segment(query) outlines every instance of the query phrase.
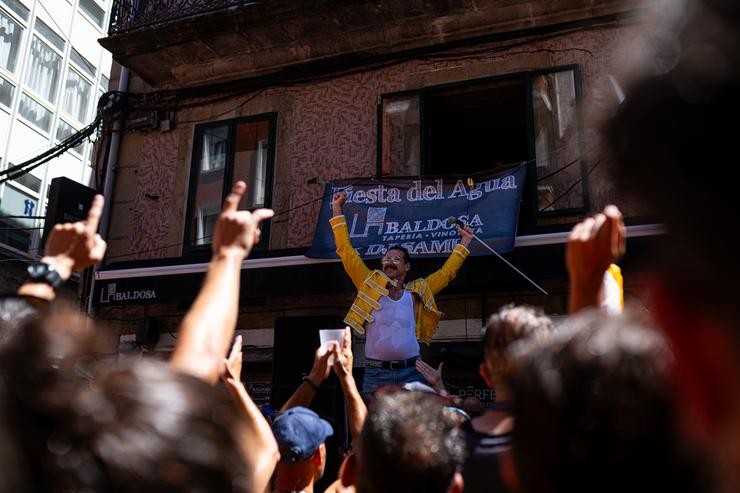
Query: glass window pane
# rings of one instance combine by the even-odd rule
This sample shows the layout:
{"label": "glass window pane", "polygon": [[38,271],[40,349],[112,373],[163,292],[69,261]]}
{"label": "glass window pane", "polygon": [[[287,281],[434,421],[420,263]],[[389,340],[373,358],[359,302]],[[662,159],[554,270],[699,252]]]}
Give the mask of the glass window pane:
{"label": "glass window pane", "polygon": [[584,182],[579,182],[582,178],[581,154],[576,95],[575,75],[572,70],[539,75],[532,79],[532,89],[538,197],[538,211],[550,211],[584,207]]}
{"label": "glass window pane", "polygon": [[243,180],[247,185],[247,190],[240,203],[240,208],[251,209],[265,206],[269,133],[270,125],[269,121],[240,123],[236,127],[234,149],[234,180]]}
{"label": "glass window pane", "polygon": [[56,89],[62,63],[62,58],[53,50],[36,36],[33,36],[31,46],[31,54],[29,67],[27,68],[25,80],[26,84],[37,93],[52,103],[56,103]]}
{"label": "glass window pane", "polygon": [[103,9],[93,0],[80,0],[79,5],[80,10],[83,12],[101,28],[102,28],[104,23],[105,13]]}
{"label": "glass window pane", "polygon": [[65,43],[64,39],[46,24],[41,20],[37,18],[35,25],[35,30],[45,38],[50,43],[62,52],[65,48]]}
{"label": "glass window pane", "polygon": [[22,94],[21,96],[19,108],[19,113],[27,120],[43,131],[49,133],[52,121],[52,113],[43,106],[26,94]]}
{"label": "glass window pane", "polygon": [[35,176],[30,173],[25,173],[15,178],[16,182],[30,189],[37,193],[40,193],[41,185],[41,179]]}
{"label": "glass window pane", "polygon": [[9,218],[3,216],[33,216],[40,215],[37,206],[38,204],[37,199],[7,184],[5,185],[0,204],[0,241],[13,247],[23,250],[27,250],[30,245],[32,233],[33,219]]}
{"label": "glass window pane", "polygon": [[71,61],[78,65],[78,67],[86,73],[91,77],[94,78],[95,76],[96,69],[94,65],[73,48],[72,48],[70,52],[70,57]]}
{"label": "glass window pane", "polygon": [[22,19],[25,21],[28,21],[30,10],[22,4],[17,0],[2,0],[1,4],[3,4],[11,10]]}
{"label": "glass window pane", "polygon": [[197,170],[200,172],[194,177],[196,184],[190,237],[191,245],[202,245],[210,243],[214,225],[221,207],[228,135],[228,125],[205,129],[201,134],[200,141],[196,143],[199,150]]}
{"label": "glass window pane", "polygon": [[12,100],[15,88],[13,84],[4,79],[5,78],[0,77],[0,103],[8,107],[12,106]]}
{"label": "glass window pane", "polygon": [[92,91],[92,84],[82,77],[75,71],[69,68],[63,96],[63,109],[77,120],[81,122],[85,122],[87,118],[87,114],[90,98]]}
{"label": "glass window pane", "polygon": [[[60,118],[58,121],[56,133],[56,138],[58,141],[62,141],[77,132],[78,130],[73,127],[62,120]],[[79,145],[70,150],[76,153],[76,154],[81,155],[85,144],[84,142]]]}
{"label": "glass window pane", "polygon": [[387,99],[383,101],[382,126],[382,136],[381,175],[386,176],[409,176],[420,175],[420,125],[419,96],[412,96],[400,98]]}
{"label": "glass window pane", "polygon": [[22,33],[23,29],[0,9],[0,65],[11,72],[15,73],[17,65],[18,51],[20,46]]}

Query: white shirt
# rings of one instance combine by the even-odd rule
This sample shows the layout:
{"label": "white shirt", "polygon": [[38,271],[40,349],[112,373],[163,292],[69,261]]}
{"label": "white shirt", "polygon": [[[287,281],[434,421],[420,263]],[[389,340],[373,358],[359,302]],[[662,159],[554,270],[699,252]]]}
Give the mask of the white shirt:
{"label": "white shirt", "polygon": [[404,291],[402,297],[396,301],[387,296],[382,296],[379,301],[381,307],[373,311],[374,321],[367,324],[366,329],[366,337],[365,354],[367,358],[386,361],[403,360],[418,356],[420,352],[419,344],[416,335],[416,323],[414,315],[414,305],[412,296],[410,292]]}

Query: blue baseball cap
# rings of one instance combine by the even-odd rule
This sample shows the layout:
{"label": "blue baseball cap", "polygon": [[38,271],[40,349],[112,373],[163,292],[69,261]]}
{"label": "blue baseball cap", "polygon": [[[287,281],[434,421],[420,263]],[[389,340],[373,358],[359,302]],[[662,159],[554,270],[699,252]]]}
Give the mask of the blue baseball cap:
{"label": "blue baseball cap", "polygon": [[272,428],[281,456],[280,462],[287,463],[295,463],[305,460],[315,453],[328,436],[333,435],[333,429],[327,421],[321,418],[313,411],[301,406],[288,409],[279,415],[272,423]]}

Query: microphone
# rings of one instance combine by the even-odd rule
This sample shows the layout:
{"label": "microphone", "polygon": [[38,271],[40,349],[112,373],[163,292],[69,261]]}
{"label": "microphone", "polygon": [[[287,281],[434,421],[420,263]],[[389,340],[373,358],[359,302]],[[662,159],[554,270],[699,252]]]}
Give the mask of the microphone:
{"label": "microphone", "polygon": [[445,222],[450,225],[455,224],[462,228],[466,226],[461,220],[453,216],[451,216],[447,218]]}

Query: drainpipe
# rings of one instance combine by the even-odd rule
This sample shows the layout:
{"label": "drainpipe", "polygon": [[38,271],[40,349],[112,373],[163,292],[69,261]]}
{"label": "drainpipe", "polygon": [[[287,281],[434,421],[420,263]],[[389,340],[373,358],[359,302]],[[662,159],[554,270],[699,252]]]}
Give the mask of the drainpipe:
{"label": "drainpipe", "polygon": [[[109,145],[110,145],[106,164],[105,179],[103,189],[103,194],[105,198],[105,203],[104,208],[99,225],[99,233],[104,240],[107,240],[112,203],[112,198],[115,175],[117,164],[123,123],[122,119],[117,119],[112,126],[112,131]],[[129,83],[130,75],[128,68],[121,66],[121,70],[117,90],[121,93],[127,92]],[[93,299],[98,263],[93,268],[89,294],[87,311],[89,316],[93,316]]]}

